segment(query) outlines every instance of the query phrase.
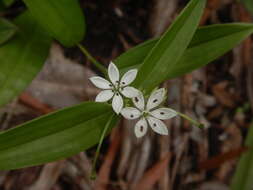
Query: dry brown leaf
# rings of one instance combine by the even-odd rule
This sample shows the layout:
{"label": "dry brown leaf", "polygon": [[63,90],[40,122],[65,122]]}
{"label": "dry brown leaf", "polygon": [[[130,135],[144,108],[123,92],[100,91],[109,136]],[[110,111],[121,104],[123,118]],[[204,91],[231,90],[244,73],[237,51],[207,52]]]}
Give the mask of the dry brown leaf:
{"label": "dry brown leaf", "polygon": [[244,152],[248,150],[248,148],[246,147],[240,147],[240,148],[229,151],[225,153],[220,154],[209,159],[201,162],[200,163],[198,168],[201,170],[208,170],[217,168],[225,162],[238,157]]}
{"label": "dry brown leaf", "polygon": [[152,188],[155,184],[161,177],[164,173],[167,168],[167,166],[170,160],[171,156],[171,155],[169,152],[164,158],[159,161],[151,168],[145,173],[143,177],[135,187],[134,190],[148,190]]}
{"label": "dry brown leaf", "polygon": [[119,130],[117,129],[119,128],[115,128],[114,131],[112,141],[110,145],[109,149],[105,157],[105,159],[102,165],[98,175],[97,179],[95,183],[95,189],[98,190],[105,190],[108,188],[106,188],[109,182],[110,174],[112,167],[113,162],[117,153],[120,143],[120,139],[121,139]]}
{"label": "dry brown leaf", "polygon": [[55,110],[54,109],[45,104],[44,104],[40,101],[32,96],[28,93],[25,92],[23,93],[19,96],[19,101],[27,106],[28,106],[39,112],[43,114],[46,114],[51,112]]}
{"label": "dry brown leaf", "polygon": [[220,103],[227,107],[232,108],[235,106],[236,98],[234,94],[229,93],[227,88],[228,84],[227,81],[222,81],[224,82],[221,82],[217,84],[212,87],[212,91],[214,95],[218,100]]}

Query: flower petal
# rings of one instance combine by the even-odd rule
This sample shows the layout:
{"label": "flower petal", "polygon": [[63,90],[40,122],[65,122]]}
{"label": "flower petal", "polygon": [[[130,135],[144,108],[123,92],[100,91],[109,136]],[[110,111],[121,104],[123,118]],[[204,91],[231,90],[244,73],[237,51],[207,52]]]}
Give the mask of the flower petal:
{"label": "flower petal", "polygon": [[159,88],[161,89],[156,90],[153,92],[151,94],[148,100],[147,105],[147,110],[153,109],[154,108],[160,105],[164,99],[166,91],[164,88]]}
{"label": "flower petal", "polygon": [[156,133],[163,135],[168,135],[168,130],[166,125],[160,120],[150,116],[148,116],[147,119],[150,126]]}
{"label": "flower petal", "polygon": [[112,89],[113,86],[112,85],[110,82],[103,78],[98,76],[94,76],[96,77],[92,77],[88,79],[97,87],[101,89]]}
{"label": "flower petal", "polygon": [[136,123],[134,131],[135,131],[135,134],[137,138],[139,138],[143,136],[147,133],[147,121],[143,118],[141,119]]}
{"label": "flower petal", "polygon": [[122,113],[123,117],[130,120],[139,118],[141,114],[141,113],[138,109],[131,107],[125,107],[127,108],[123,108],[121,111],[121,115]]}
{"label": "flower petal", "polygon": [[138,96],[134,97],[132,100],[135,106],[139,109],[143,111],[145,107],[145,102],[144,97],[142,93],[142,92],[139,91],[139,92]]}
{"label": "flower petal", "polygon": [[123,99],[119,93],[116,93],[113,98],[112,103],[113,111],[114,109],[115,113],[119,114],[121,111],[123,107]]}
{"label": "flower petal", "polygon": [[114,94],[112,90],[104,90],[100,92],[96,97],[95,101],[98,102],[105,102],[109,100],[113,97]]}
{"label": "flower petal", "polygon": [[109,64],[108,70],[108,74],[111,81],[114,85],[118,85],[119,81],[119,71],[115,64],[112,62]]}
{"label": "flower petal", "polygon": [[177,114],[177,112],[172,109],[168,108],[158,108],[160,109],[156,109],[150,112],[151,115],[158,119],[164,120],[172,118],[176,116]]}
{"label": "flower petal", "polygon": [[133,87],[125,87],[121,90],[120,91],[125,97],[129,98],[133,98],[137,96],[138,96],[139,92],[140,91]]}
{"label": "flower petal", "polygon": [[124,74],[122,78],[121,77],[120,85],[123,86],[123,87],[128,85],[134,81],[136,77],[138,71],[137,69],[133,69],[131,70],[130,70]]}

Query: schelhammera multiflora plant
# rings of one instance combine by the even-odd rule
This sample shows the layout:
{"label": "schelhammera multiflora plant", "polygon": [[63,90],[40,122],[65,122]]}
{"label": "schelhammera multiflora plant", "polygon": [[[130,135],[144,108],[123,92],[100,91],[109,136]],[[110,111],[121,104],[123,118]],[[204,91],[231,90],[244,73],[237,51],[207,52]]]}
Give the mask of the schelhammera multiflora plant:
{"label": "schelhammera multiflora plant", "polygon": [[[0,90],[0,106],[4,105],[20,94],[40,71],[47,58],[52,41],[56,40],[66,47],[77,46],[87,58],[105,77],[92,77],[90,80],[94,85],[102,90],[93,101],[86,102],[54,112],[23,124],[17,127],[0,133],[0,170],[6,170],[15,169],[38,165],[66,158],[88,149],[97,144],[97,149],[93,165],[92,176],[95,176],[95,166],[101,147],[104,138],[117,123],[122,118],[136,121],[133,131],[138,139],[147,134],[149,127],[156,133],[162,135],[167,135],[169,131],[163,120],[179,116],[190,121],[194,126],[203,127],[200,123],[181,113],[165,106],[167,91],[163,88],[159,88],[160,84],[169,79],[175,78],[204,66],[224,54],[250,35],[253,31],[253,25],[249,23],[235,23],[221,24],[199,27],[199,22],[206,4],[206,0],[191,0],[161,37],[149,40],[125,52],[110,63],[108,69],[102,64],[97,61],[81,43],[85,36],[86,25],[83,11],[77,1],[73,0],[56,1],[52,0],[22,0],[28,8],[12,21],[0,19],[0,28],[8,28],[9,32],[4,32],[0,40],[0,82],[2,86]],[[235,183],[240,187],[244,182],[239,176]],[[243,168],[244,178],[248,177],[248,168]],[[44,8],[38,10],[38,6]]]}
{"label": "schelhammera multiflora plant", "polygon": [[[166,92],[167,92],[165,88],[155,89],[150,95],[146,102],[142,91],[128,85],[134,81],[137,75],[138,71],[137,69],[132,69],[128,71],[120,78],[120,73],[116,65],[112,61],[108,67],[108,71],[109,81],[101,77],[97,76],[91,77],[90,80],[94,85],[103,90],[96,96],[95,101],[98,102],[109,102],[112,98],[111,104],[113,109],[116,114],[121,114],[125,119],[132,120],[139,119],[136,123],[134,129],[135,134],[137,138],[143,137],[147,132],[149,125],[153,131],[161,135],[169,135],[168,130],[166,125],[162,120],[170,119],[178,115],[180,115],[187,119],[193,123],[201,127],[201,124],[188,117],[184,117],[185,115],[174,110],[170,108],[164,107],[160,107],[166,98]],[[97,158],[100,152],[101,144],[99,144],[95,157],[93,164],[93,168],[91,178],[94,179],[96,175],[95,173],[95,169]],[[124,103],[130,98],[131,99],[134,107],[124,107]],[[103,142],[104,136],[106,133],[107,128],[106,126],[101,138],[101,143]]]}

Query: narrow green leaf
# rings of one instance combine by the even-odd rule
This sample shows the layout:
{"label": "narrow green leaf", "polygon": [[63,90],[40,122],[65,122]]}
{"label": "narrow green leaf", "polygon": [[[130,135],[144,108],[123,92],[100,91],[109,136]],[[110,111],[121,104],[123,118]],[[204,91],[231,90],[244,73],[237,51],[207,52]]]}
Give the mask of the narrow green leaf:
{"label": "narrow green leaf", "polygon": [[0,45],[1,45],[6,42],[13,37],[17,30],[17,27],[9,21],[7,19],[1,18],[0,19]]}
{"label": "narrow green leaf", "polygon": [[[239,23],[234,23],[230,24],[226,24],[212,25],[204,27],[199,28],[196,32],[189,46],[180,59],[170,70],[167,74],[166,79],[174,78],[187,73],[203,66],[214,60],[230,50],[248,36],[253,33],[253,24]],[[158,39],[153,39],[139,45],[131,49],[117,58],[115,62],[122,71],[127,70],[131,68],[139,68],[141,64],[145,58],[158,41]]]}
{"label": "narrow green leaf", "polygon": [[245,146],[250,148],[247,152],[242,155],[236,169],[235,174],[233,178],[231,186],[231,190],[240,190],[238,189],[247,190],[252,190],[253,184],[253,153],[252,149],[253,145],[253,125],[251,125],[245,142]]}
{"label": "narrow green leaf", "polygon": [[25,89],[42,67],[47,57],[49,50],[51,39],[47,34],[43,33],[44,30],[39,26],[36,23],[28,12],[18,17],[14,23],[18,26],[19,29],[16,35],[7,43],[1,46],[0,47],[0,106],[1,106],[9,102],[12,98],[16,96]]}
{"label": "narrow green leaf", "polygon": [[73,46],[83,39],[85,31],[85,22],[83,14],[81,9],[78,3],[78,0],[60,0],[62,1],[56,0],[23,0],[29,9],[32,13],[34,17],[50,34],[53,37],[59,41],[66,46]]}
{"label": "narrow green leaf", "polygon": [[56,112],[31,121],[13,129],[0,133],[0,170],[5,170],[14,169],[37,165],[65,158],[73,155],[85,150],[98,143],[104,127],[108,119],[113,115],[114,116],[110,125],[110,129],[116,125],[118,116],[114,114],[110,105],[106,104],[91,102],[87,102],[79,105]]}
{"label": "narrow green leaf", "polygon": [[168,72],[168,76],[172,78],[192,71],[207,64],[208,63],[219,57],[238,44],[244,39],[248,37],[249,35],[253,33],[253,24],[235,23],[236,24],[217,25],[204,27],[198,31],[197,35],[195,35],[190,45],[190,48],[185,51],[184,55],[175,66],[171,68],[170,72]]}
{"label": "narrow green leaf", "polygon": [[158,85],[167,78],[168,73],[173,66],[175,65],[182,55],[189,44],[196,30],[205,5],[206,0],[191,0],[187,6],[177,18],[165,34],[161,37],[154,47],[148,55],[144,60],[139,70],[139,72],[135,82],[135,86],[143,88],[147,91],[151,90]]}
{"label": "narrow green leaf", "polygon": [[249,11],[250,11],[252,15],[253,13],[253,1],[251,0],[241,0],[241,1],[245,6],[248,10]]}

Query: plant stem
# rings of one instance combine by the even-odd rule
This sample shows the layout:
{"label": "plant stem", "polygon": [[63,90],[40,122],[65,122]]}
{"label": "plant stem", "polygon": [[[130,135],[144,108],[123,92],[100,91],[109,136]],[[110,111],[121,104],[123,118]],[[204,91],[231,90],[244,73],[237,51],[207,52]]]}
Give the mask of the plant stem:
{"label": "plant stem", "polygon": [[197,121],[182,113],[178,112],[176,113],[185,119],[189,121],[191,121],[189,122],[196,126],[203,129],[204,128],[204,124],[201,123]]}
{"label": "plant stem", "polygon": [[114,115],[112,115],[107,122],[103,131],[101,135],[99,143],[97,147],[97,150],[96,151],[94,160],[92,164],[92,169],[90,177],[91,180],[95,180],[97,175],[96,174],[96,165],[98,157],[100,153],[101,147],[104,139],[109,127]]}
{"label": "plant stem", "polygon": [[82,52],[95,66],[106,76],[106,68],[95,59],[88,51],[83,45],[79,44],[77,44],[77,45]]}

